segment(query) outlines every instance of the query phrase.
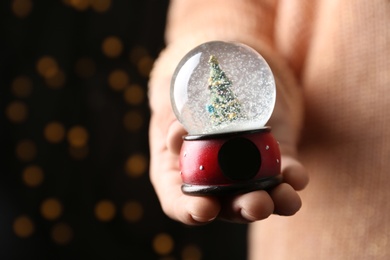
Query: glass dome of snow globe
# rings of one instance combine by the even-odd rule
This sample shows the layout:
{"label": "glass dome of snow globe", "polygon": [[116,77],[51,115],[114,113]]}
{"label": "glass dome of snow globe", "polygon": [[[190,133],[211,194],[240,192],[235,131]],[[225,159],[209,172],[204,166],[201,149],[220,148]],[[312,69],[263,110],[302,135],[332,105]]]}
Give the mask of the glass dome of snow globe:
{"label": "glass dome of snow globe", "polygon": [[212,41],[198,46],[185,55],[178,65],[174,73],[171,84],[171,99],[173,110],[176,116],[190,135],[217,134],[253,130],[263,128],[271,116],[275,105],[276,91],[274,78],[271,70],[264,58],[253,49],[243,44],[230,42]]}

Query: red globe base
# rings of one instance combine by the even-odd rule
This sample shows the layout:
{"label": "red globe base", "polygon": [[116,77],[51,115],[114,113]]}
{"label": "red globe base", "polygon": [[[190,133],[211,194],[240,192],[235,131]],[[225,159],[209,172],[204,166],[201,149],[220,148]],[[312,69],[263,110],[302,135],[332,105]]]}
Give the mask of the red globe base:
{"label": "red globe base", "polygon": [[221,134],[203,135],[189,135],[185,136],[180,155],[180,160],[181,176],[183,181],[182,190],[185,193],[191,195],[223,195],[237,193],[244,193],[256,190],[264,190],[272,188],[282,181],[281,172],[281,163],[279,146],[272,134],[269,127],[265,127],[257,130]]}

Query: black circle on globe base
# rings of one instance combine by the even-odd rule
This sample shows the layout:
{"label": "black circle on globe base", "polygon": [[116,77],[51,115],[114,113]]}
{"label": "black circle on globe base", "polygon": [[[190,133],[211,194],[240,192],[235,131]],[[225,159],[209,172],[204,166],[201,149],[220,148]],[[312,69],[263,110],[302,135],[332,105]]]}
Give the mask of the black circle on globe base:
{"label": "black circle on globe base", "polygon": [[240,137],[238,138],[234,138],[229,140],[223,144],[218,154],[218,162],[221,169],[224,175],[228,178],[232,180],[239,181],[246,181],[252,179],[258,172],[261,166],[261,155],[258,149],[254,143],[249,140],[245,138]]}

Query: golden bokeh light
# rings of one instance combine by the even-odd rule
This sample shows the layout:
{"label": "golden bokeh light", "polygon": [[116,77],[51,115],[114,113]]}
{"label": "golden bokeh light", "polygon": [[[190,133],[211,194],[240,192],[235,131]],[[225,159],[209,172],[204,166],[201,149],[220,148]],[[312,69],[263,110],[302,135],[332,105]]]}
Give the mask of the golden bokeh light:
{"label": "golden bokeh light", "polygon": [[141,75],[145,77],[149,77],[150,71],[151,71],[153,67],[154,61],[150,56],[144,56],[138,61],[137,65],[138,71]]}
{"label": "golden bokeh light", "polygon": [[94,75],[96,70],[96,66],[94,61],[92,59],[85,57],[78,59],[75,65],[75,71],[78,76],[82,78],[88,78]]}
{"label": "golden bokeh light", "polygon": [[123,70],[118,69],[111,72],[108,77],[108,83],[111,88],[117,91],[123,90],[128,85],[130,80],[128,74]]}
{"label": "golden bokeh light", "polygon": [[12,83],[11,88],[12,93],[17,97],[22,98],[28,97],[31,94],[32,90],[32,82],[30,78],[26,76],[20,76],[16,78],[15,78]]}
{"label": "golden bokeh light", "polygon": [[95,207],[95,215],[98,220],[105,222],[111,221],[115,216],[116,212],[116,208],[114,204],[109,200],[103,200],[99,202],[98,202]]}
{"label": "golden bokeh light", "polygon": [[148,166],[148,162],[145,156],[141,154],[133,154],[135,155],[131,155],[127,160],[125,164],[125,170],[128,175],[128,176],[136,178],[142,176],[146,171]]}
{"label": "golden bokeh light", "polygon": [[59,122],[55,122],[55,121],[47,124],[44,129],[44,136],[47,141],[51,143],[59,143],[64,140],[65,134],[65,129],[63,125]]}
{"label": "golden bokeh light", "polygon": [[25,184],[26,185],[32,187],[36,187],[43,183],[44,175],[42,168],[36,165],[30,165],[25,168],[22,173],[22,179]]}
{"label": "golden bokeh light", "polygon": [[68,131],[67,138],[70,145],[74,147],[79,148],[85,146],[86,146],[87,142],[88,142],[89,136],[88,132],[84,127],[80,126],[74,126]]}
{"label": "golden bokeh light", "polygon": [[51,232],[51,236],[54,242],[60,245],[64,245],[69,244],[73,237],[73,230],[68,224],[64,223],[59,223],[55,225],[54,225]]}
{"label": "golden bokeh light", "polygon": [[185,260],[201,260],[202,258],[202,253],[199,247],[195,245],[187,245],[187,246],[183,248],[182,253],[182,259]]}
{"label": "golden bokeh light", "polygon": [[21,123],[25,121],[27,117],[28,113],[28,109],[25,103],[24,103],[20,101],[12,101],[6,108],[6,109],[5,113],[10,121],[14,123]]}
{"label": "golden bokeh light", "polygon": [[29,217],[25,215],[21,215],[14,220],[13,225],[13,230],[15,234],[19,237],[24,238],[26,238],[32,235],[35,229],[34,224],[30,217]]}
{"label": "golden bokeh light", "polygon": [[109,36],[103,40],[102,47],[103,54],[110,58],[114,58],[120,56],[123,50],[123,45],[122,41],[117,37],[115,36]]}
{"label": "golden bokeh light", "polygon": [[125,89],[124,94],[124,98],[127,103],[131,105],[139,105],[143,102],[145,98],[145,94],[144,90],[140,85],[136,84],[133,84],[131,85]]}
{"label": "golden bokeh light", "polygon": [[54,198],[48,198],[42,202],[40,209],[43,217],[48,220],[54,220],[60,217],[63,211],[63,207],[61,203],[58,199]]}
{"label": "golden bokeh light", "polygon": [[27,17],[30,13],[32,9],[32,1],[30,0],[13,0],[11,6],[12,11],[17,17],[22,18],[23,18]]}
{"label": "golden bokeh light", "polygon": [[124,204],[122,211],[124,219],[125,219],[130,222],[136,222],[140,220],[141,220],[144,211],[142,206],[139,202],[135,201],[129,201]]}
{"label": "golden bokeh light", "polygon": [[144,118],[143,117],[139,112],[135,111],[129,111],[124,115],[123,122],[124,126],[128,131],[135,132],[141,129],[142,126],[144,122]]}
{"label": "golden bokeh light", "polygon": [[101,13],[106,12],[111,6],[111,0],[91,0],[91,6],[94,11]]}
{"label": "golden bokeh light", "polygon": [[66,77],[66,76],[63,70],[58,69],[52,72],[55,73],[45,78],[45,81],[48,87],[55,89],[57,89],[63,87],[65,83]]}
{"label": "golden bokeh light", "polygon": [[90,5],[90,0],[68,0],[67,3],[77,10],[79,11],[83,11],[87,10]]}
{"label": "golden bokeh light", "polygon": [[153,240],[153,248],[155,252],[161,255],[166,255],[172,252],[172,251],[174,247],[174,242],[171,236],[165,233],[161,233],[157,235],[156,235]]}
{"label": "golden bokeh light", "polygon": [[50,56],[43,56],[37,61],[36,68],[39,74],[45,78],[49,78],[53,77],[57,74],[59,69],[56,60]]}
{"label": "golden bokeh light", "polygon": [[[13,73],[7,86],[9,99],[3,106],[3,115],[12,129],[9,141],[11,146],[10,154],[15,165],[16,182],[13,188],[19,190],[24,201],[12,215],[7,227],[12,236],[10,238],[21,244],[20,251],[24,245],[42,237],[53,247],[62,250],[71,250],[78,243],[92,234],[77,222],[77,216],[80,205],[70,205],[67,196],[62,191],[68,184],[81,185],[82,179],[69,179],[69,170],[84,170],[92,164],[96,149],[96,131],[84,116],[73,113],[73,109],[80,97],[72,90],[93,90],[88,98],[87,106],[96,111],[110,109],[110,98],[116,99],[122,108],[119,115],[119,131],[124,131],[133,139],[138,139],[139,147],[131,147],[130,151],[119,151],[118,156],[122,178],[137,182],[148,180],[149,157],[144,148],[141,138],[147,125],[147,88],[143,81],[148,77],[153,65],[153,51],[149,52],[146,47],[128,45],[128,35],[108,24],[114,22],[112,19],[120,5],[112,0],[62,0],[49,5],[32,0],[9,0],[6,8],[10,17],[10,34],[3,37],[12,36],[12,28],[23,27],[21,31],[16,30],[16,38],[10,42],[27,39],[23,34],[40,38],[49,38],[48,47],[44,48],[35,44],[27,50],[27,54],[34,54],[32,59],[25,59],[25,66],[19,66]],[[86,218],[91,217],[97,228],[113,227],[124,223],[126,227],[142,229],[142,225],[148,225],[146,218],[151,206],[136,198],[128,198],[123,200],[98,192],[86,201]],[[180,258],[193,260],[200,259],[202,255],[198,247],[189,245],[174,252],[178,247],[175,234],[161,229],[146,237],[146,249],[162,259]],[[102,31],[99,37],[76,37],[73,42],[64,42],[62,38],[53,34],[51,21],[62,13],[72,16],[80,16],[78,26],[84,28],[75,35],[85,33],[84,23],[91,25],[97,21],[94,31]],[[31,29],[34,21],[41,25],[40,33],[36,34]],[[63,174],[72,183],[62,182]],[[51,16],[42,20],[42,12]],[[22,49],[15,51],[26,58]],[[92,185],[103,185],[100,179]]]}
{"label": "golden bokeh light", "polygon": [[23,162],[29,162],[35,159],[37,152],[35,143],[33,141],[26,139],[27,140],[22,140],[17,143],[15,152],[18,159]]}
{"label": "golden bokeh light", "polygon": [[72,158],[76,160],[80,160],[84,159],[88,156],[89,152],[89,150],[88,146],[77,147],[71,146],[69,148],[69,153]]}

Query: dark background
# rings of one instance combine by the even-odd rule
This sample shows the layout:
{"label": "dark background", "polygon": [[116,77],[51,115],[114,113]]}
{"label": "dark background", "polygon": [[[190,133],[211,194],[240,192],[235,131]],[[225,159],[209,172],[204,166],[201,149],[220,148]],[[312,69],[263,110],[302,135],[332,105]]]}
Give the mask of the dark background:
{"label": "dark background", "polygon": [[106,0],[71,0],[55,1],[8,0],[0,2],[0,103],[1,107],[0,144],[1,149],[0,180],[0,259],[125,259],[246,259],[246,226],[218,222],[202,227],[188,227],[167,218],[163,213],[148,178],[148,122],[150,114],[147,101],[147,80],[153,61],[164,46],[163,33],[168,2],[155,0],[132,1]]}

